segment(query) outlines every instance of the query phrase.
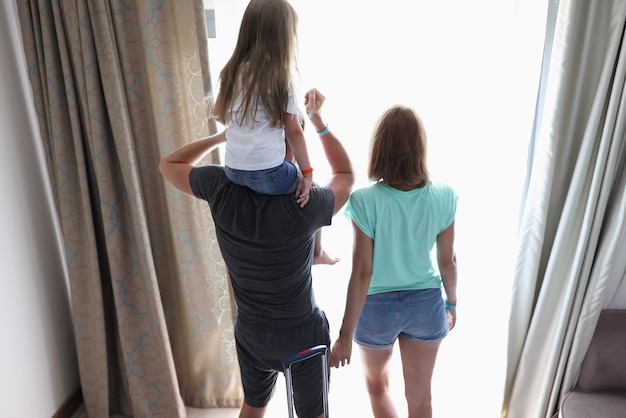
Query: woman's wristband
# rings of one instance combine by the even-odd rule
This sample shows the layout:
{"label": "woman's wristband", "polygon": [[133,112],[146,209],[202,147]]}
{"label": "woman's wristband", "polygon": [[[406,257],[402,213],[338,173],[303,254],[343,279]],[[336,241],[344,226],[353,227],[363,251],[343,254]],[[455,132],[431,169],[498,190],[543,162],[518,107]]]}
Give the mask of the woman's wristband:
{"label": "woman's wristband", "polygon": [[328,126],[328,124],[325,129],[321,131],[317,132],[320,138],[321,137],[322,137],[326,135],[330,132]]}
{"label": "woman's wristband", "polygon": [[302,170],[302,174],[305,176],[313,173],[313,167],[310,167],[310,168]]}
{"label": "woman's wristband", "polygon": [[447,309],[454,310],[456,309],[456,305],[452,305],[450,304],[446,301],[444,302],[445,304],[445,308]]}

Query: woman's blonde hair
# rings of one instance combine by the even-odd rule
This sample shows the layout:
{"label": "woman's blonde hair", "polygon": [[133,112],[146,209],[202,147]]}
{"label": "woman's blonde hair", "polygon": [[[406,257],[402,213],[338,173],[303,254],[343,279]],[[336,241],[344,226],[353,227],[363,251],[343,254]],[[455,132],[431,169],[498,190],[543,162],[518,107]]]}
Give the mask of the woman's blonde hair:
{"label": "woman's blonde hair", "polygon": [[228,121],[230,112],[240,92],[243,98],[239,109],[232,109],[234,115],[238,110],[241,120],[235,120],[240,124],[253,124],[256,120],[256,112],[259,105],[265,110],[271,122],[272,127],[285,127],[285,113],[289,90],[293,85],[292,74],[297,71],[296,55],[297,47],[297,30],[298,18],[296,12],[287,0],[251,0],[243,15],[238,38],[233,54],[220,73],[220,107],[217,116],[219,120]]}
{"label": "woman's blonde hair", "polygon": [[412,108],[400,105],[396,105],[388,109],[377,122],[371,139],[369,160],[368,175],[370,180],[384,183],[391,186],[398,186],[402,185],[420,187],[430,183],[430,177],[427,166],[427,137],[422,121]]}

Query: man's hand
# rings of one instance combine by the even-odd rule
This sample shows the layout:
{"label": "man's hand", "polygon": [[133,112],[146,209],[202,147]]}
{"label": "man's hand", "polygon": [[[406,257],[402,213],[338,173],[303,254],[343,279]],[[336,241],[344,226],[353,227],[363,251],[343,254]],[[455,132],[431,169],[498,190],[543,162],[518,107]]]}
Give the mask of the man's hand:
{"label": "man's hand", "polygon": [[318,132],[323,131],[326,127],[323,122],[321,116],[321,109],[323,104],[325,100],[325,96],[316,89],[314,88],[305,93],[305,101],[306,111],[307,115]]}

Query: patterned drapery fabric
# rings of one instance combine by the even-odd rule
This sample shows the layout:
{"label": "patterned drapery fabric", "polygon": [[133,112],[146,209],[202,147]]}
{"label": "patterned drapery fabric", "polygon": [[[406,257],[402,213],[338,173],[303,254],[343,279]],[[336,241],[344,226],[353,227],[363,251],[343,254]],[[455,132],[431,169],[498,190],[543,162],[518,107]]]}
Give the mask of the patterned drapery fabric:
{"label": "patterned drapery fabric", "polygon": [[[82,390],[88,417],[107,417],[112,414],[136,417],[185,417],[185,405],[197,407],[238,407],[243,399],[233,337],[234,303],[208,208],[198,200],[179,193],[163,181],[158,170],[158,160],[184,143],[216,131],[215,123],[207,116],[207,100],[211,90],[204,8],[199,0],[144,0],[17,0],[22,35],[34,100],[40,124],[49,176],[64,242]],[[207,162],[218,162],[218,155],[212,154]]]}

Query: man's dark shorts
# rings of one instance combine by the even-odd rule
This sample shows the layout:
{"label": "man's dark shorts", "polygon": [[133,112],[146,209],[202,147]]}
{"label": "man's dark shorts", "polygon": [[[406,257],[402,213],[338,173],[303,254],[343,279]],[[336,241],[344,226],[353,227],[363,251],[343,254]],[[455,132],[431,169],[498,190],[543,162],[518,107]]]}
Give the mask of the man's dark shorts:
{"label": "man's dark shorts", "polygon": [[[255,320],[238,318],[235,327],[236,345],[244,392],[245,402],[252,407],[263,407],[268,404],[274,392],[278,373],[283,371],[282,360],[305,349],[322,344],[330,346],[329,324],[323,311],[319,310],[309,320],[296,327],[280,328]],[[316,356],[306,361],[295,363],[292,367],[293,388],[296,413],[303,418],[312,418],[323,414],[323,393],[322,370],[320,356]]]}

